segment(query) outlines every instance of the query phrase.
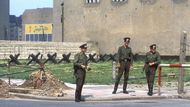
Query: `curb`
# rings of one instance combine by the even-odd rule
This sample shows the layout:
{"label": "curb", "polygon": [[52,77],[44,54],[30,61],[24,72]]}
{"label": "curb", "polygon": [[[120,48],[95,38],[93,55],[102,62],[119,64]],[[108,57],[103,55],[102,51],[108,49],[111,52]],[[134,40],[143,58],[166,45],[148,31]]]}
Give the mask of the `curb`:
{"label": "curb", "polygon": [[[101,97],[102,98],[85,98],[84,101],[114,101],[129,100],[145,100],[160,99],[180,99],[178,98],[183,99],[190,99],[190,96],[182,97],[177,96],[179,95],[174,95],[172,96],[148,96],[132,97],[121,97],[109,98],[111,97],[107,98],[109,97],[105,98]],[[39,96],[28,94],[13,93],[9,93],[9,94],[17,97],[23,99],[23,98],[28,99],[43,100],[59,101],[74,101],[74,97],[51,97],[43,96]]]}
{"label": "curb", "polygon": [[178,95],[177,98],[180,99],[190,99],[190,95]]}
{"label": "curb", "polygon": [[84,100],[87,101],[114,101],[129,100],[145,100],[160,99],[175,99],[179,97],[173,96],[146,96],[148,97],[144,96],[139,96],[141,97],[123,97],[109,98],[89,98]]}
{"label": "curb", "polygon": [[65,97],[52,97],[42,96],[38,96],[30,94],[26,94],[14,93],[9,93],[9,95],[12,95],[22,99],[24,98],[27,99],[32,99],[41,100],[45,100],[58,101],[73,101],[73,98]]}

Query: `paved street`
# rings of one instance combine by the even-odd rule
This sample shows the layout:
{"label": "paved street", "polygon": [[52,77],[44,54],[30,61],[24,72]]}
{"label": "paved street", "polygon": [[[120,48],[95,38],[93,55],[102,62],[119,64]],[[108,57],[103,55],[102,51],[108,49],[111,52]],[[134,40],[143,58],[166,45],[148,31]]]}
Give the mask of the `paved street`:
{"label": "paved street", "polygon": [[190,105],[190,100],[181,99],[177,99],[167,100],[166,99],[162,100],[131,100],[119,101],[101,102],[89,102],[91,101],[85,102],[77,103],[70,101],[72,102],[58,101],[46,101],[28,100],[13,100],[9,99],[5,100],[1,99],[0,102],[0,107],[189,107]]}

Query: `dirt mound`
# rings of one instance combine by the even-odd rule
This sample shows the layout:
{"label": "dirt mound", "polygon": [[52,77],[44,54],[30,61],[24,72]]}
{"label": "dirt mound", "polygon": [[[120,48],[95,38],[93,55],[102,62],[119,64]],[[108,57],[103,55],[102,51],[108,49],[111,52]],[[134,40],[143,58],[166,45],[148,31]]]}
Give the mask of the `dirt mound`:
{"label": "dirt mound", "polygon": [[9,97],[9,94],[8,93],[10,88],[8,84],[4,81],[0,79],[0,98]]}
{"label": "dirt mound", "polygon": [[[70,88],[64,84],[65,83],[61,81],[56,78],[53,75],[50,71],[46,71],[45,74],[45,81],[44,81],[35,89],[40,89],[41,91],[36,92],[32,93],[36,95],[49,96],[64,96],[64,90],[72,89]],[[27,88],[33,88],[34,90],[35,86],[35,82],[39,79],[40,71],[36,71],[34,72],[30,75],[28,80],[27,80],[20,86],[18,87]]]}

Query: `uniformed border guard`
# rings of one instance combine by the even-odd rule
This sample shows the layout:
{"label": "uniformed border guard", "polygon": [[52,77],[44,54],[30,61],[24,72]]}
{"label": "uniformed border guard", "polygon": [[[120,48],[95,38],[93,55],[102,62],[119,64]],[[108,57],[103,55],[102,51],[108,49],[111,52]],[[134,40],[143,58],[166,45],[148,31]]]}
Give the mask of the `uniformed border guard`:
{"label": "uniformed border guard", "polygon": [[75,102],[80,102],[81,100],[81,94],[83,86],[85,81],[86,71],[88,68],[88,59],[85,53],[87,50],[87,44],[84,44],[80,46],[81,50],[81,52],[76,54],[74,57],[74,73],[76,80],[76,85],[75,98]]}
{"label": "uniformed border guard", "polygon": [[151,46],[150,44],[150,51],[146,53],[145,64],[144,68],[146,75],[148,86],[148,90],[149,90],[147,94],[150,96],[154,95],[153,94],[153,90],[154,80],[157,68],[161,61],[160,55],[159,52],[156,51],[156,44],[152,44]]}
{"label": "uniformed border guard", "polygon": [[119,47],[118,52],[118,56],[117,61],[118,65],[117,66],[119,70],[118,69],[118,74],[116,78],[114,89],[112,93],[112,94],[116,94],[116,93],[118,86],[120,80],[124,72],[124,78],[123,89],[123,93],[128,94],[127,87],[128,78],[130,69],[130,66],[132,66],[133,60],[133,58],[132,49],[129,47],[130,39],[129,37],[125,37],[124,40],[124,45]]}

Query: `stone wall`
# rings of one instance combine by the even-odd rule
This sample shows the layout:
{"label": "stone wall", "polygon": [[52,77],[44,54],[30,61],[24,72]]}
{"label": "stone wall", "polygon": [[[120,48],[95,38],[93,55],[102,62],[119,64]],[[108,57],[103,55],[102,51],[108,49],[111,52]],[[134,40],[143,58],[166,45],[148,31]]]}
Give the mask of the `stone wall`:
{"label": "stone wall", "polygon": [[[29,42],[5,41],[0,41],[0,59],[5,59],[9,58],[9,55],[12,54],[16,54],[20,53],[20,59],[27,59],[29,54],[37,54],[39,51],[46,59],[48,53],[52,54],[56,52],[57,54],[57,59],[61,59],[62,58],[62,54],[67,54],[71,52],[71,59],[73,59],[73,56],[78,52],[80,52],[80,50],[79,46],[85,42],[74,42],[76,43],[71,42],[67,42],[63,43],[59,42]],[[88,43],[88,52],[86,53],[97,52],[98,52],[98,48],[97,48],[96,44],[92,43]]]}

